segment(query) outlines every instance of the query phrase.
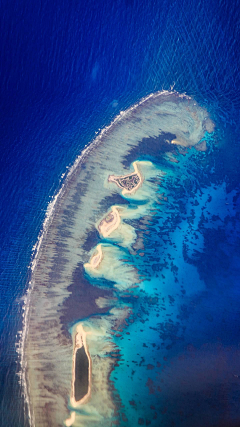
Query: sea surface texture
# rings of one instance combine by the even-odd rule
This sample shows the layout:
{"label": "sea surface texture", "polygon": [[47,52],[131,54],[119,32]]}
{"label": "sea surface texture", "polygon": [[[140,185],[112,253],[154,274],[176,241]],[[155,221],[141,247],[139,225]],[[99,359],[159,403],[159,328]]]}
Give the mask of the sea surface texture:
{"label": "sea surface texture", "polygon": [[64,1],[35,2],[4,0],[1,4],[0,101],[1,144],[0,229],[1,256],[0,313],[0,426],[19,427],[71,426],[76,427],[136,427],[140,425],[158,427],[238,427],[240,423],[240,349],[239,345],[240,261],[240,142],[240,71],[239,48],[240,6],[238,1],[177,0],[173,1]]}

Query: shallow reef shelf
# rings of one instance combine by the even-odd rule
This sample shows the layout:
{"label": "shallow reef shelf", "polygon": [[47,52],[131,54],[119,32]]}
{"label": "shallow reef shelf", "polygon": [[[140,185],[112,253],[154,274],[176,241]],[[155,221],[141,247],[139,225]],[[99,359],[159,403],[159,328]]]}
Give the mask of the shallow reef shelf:
{"label": "shallow reef shelf", "polygon": [[[147,97],[118,116],[89,146],[78,159],[67,177],[56,204],[36,257],[31,279],[30,300],[25,320],[26,336],[24,343],[24,373],[31,426],[66,426],[105,427],[116,425],[127,425],[128,409],[124,413],[122,388],[118,374],[124,365],[125,356],[129,349],[127,342],[130,326],[144,331],[144,323],[139,312],[143,299],[153,298],[151,285],[147,290],[146,280],[151,281],[148,265],[153,265],[154,254],[147,254],[145,240],[155,235],[154,218],[164,216],[167,225],[172,222],[172,215],[169,209],[174,207],[170,189],[175,188],[177,192],[191,168],[193,181],[198,175],[198,156],[203,156],[207,147],[207,137],[214,131],[214,125],[205,109],[201,107],[190,97],[173,92],[158,92]],[[133,427],[139,425],[139,418],[130,421]],[[146,392],[149,407],[149,393],[144,388],[141,399]],[[152,415],[151,425],[159,426]],[[161,280],[156,286],[161,290]]]}

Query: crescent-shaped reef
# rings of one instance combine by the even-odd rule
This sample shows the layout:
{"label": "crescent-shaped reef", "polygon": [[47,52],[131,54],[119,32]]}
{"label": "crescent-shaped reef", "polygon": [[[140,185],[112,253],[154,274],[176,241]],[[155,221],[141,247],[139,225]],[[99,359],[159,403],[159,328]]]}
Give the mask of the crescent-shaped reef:
{"label": "crescent-shaped reef", "polygon": [[[184,270],[182,252],[173,249],[178,246],[175,237],[180,213],[184,211],[189,195],[194,193],[194,184],[204,169],[203,155],[212,142],[214,125],[207,111],[189,97],[175,92],[158,92],[147,97],[118,116],[87,148],[77,160],[69,173],[59,194],[38,248],[33,267],[26,310],[22,350],[22,377],[24,381],[30,424],[37,427],[49,426],[100,427],[145,425],[160,426],[156,404],[158,397],[153,366],[158,366],[161,342],[157,328],[163,313],[160,298],[161,292],[168,287],[169,294],[184,281]],[[164,243],[160,237],[167,234],[173,251],[169,259],[164,259]],[[169,277],[155,273],[168,264]],[[158,257],[156,249],[161,244],[163,248],[162,259]],[[179,313],[176,307],[172,317],[172,323],[176,320]],[[196,279],[196,288],[202,285]]]}

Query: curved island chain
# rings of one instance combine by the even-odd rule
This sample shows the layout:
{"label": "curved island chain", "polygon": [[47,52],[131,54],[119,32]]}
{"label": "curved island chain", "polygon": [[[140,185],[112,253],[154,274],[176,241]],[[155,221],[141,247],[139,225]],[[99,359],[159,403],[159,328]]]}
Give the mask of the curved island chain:
{"label": "curved island chain", "polygon": [[166,209],[160,187],[167,176],[182,175],[189,157],[193,155],[192,145],[199,151],[206,150],[209,133],[213,132],[214,126],[206,111],[189,97],[173,92],[159,92],[148,97],[118,116],[88,148],[69,174],[55,208],[39,249],[31,279],[32,284],[30,301],[25,322],[27,334],[23,346],[23,363],[30,424],[37,427],[52,426],[106,427],[120,424],[121,397],[114,382],[112,374],[117,368],[121,355],[121,336],[127,328],[128,320],[134,315],[135,301],[140,301],[143,276],[134,259],[139,250],[144,256],[144,241],[139,233],[141,220],[147,233],[151,219],[157,211]]}

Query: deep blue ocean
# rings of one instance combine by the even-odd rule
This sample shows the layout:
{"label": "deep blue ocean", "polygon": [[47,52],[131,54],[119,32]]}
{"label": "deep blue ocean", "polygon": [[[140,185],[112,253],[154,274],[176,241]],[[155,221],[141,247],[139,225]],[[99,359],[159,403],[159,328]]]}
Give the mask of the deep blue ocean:
{"label": "deep blue ocean", "polygon": [[[17,375],[19,364],[16,348],[17,332],[21,330],[22,312],[22,299],[27,289],[32,249],[40,232],[48,204],[63,182],[63,175],[87,143],[119,113],[144,96],[158,90],[174,88],[178,92],[185,92],[208,110],[217,125],[219,181],[224,180],[228,192],[235,191],[235,229],[239,232],[240,208],[239,202],[240,154],[240,54],[239,50],[240,6],[239,1],[203,0],[129,0],[81,1],[51,0],[47,2],[1,0],[0,99],[1,106],[0,125],[1,132],[0,239],[1,250],[0,285],[0,426],[21,427],[26,425],[23,416],[23,401]],[[207,299],[206,318],[208,322],[212,309],[216,319],[226,310],[226,333],[211,327],[208,338],[210,352],[217,351],[214,330],[219,337],[222,355],[240,342],[240,323],[239,234],[231,241],[226,249],[222,234],[214,232],[212,241],[209,232],[208,259],[212,259],[211,263],[204,260],[203,279],[216,290],[215,282],[218,275],[222,299]],[[228,394],[229,402],[224,401],[232,423],[226,424],[213,420],[213,426],[236,427],[240,425],[240,394],[220,389],[215,393],[217,403]],[[231,277],[226,276],[226,270],[219,260],[223,246],[232,261]],[[224,288],[232,286],[232,300],[224,306]],[[194,328],[190,328],[188,340],[194,335]],[[219,216],[222,208],[220,204],[217,211]],[[237,354],[236,360],[227,362],[237,364]],[[180,426],[189,426],[181,421]],[[216,273],[213,280],[213,268]]]}

